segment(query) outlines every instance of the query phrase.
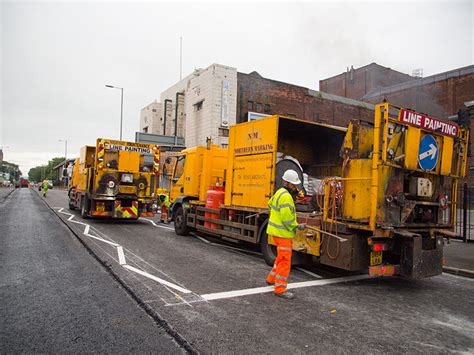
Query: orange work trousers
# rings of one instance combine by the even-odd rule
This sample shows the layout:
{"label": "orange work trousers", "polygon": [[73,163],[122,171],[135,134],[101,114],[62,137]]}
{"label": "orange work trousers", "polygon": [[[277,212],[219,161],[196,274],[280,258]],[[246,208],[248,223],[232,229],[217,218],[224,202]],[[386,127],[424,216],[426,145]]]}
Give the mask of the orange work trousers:
{"label": "orange work trousers", "polygon": [[275,285],[274,292],[280,294],[286,292],[288,282],[288,278],[290,271],[291,267],[292,245],[292,238],[282,238],[273,236],[273,240],[277,246],[277,256],[274,263],[272,270],[267,277],[267,282]]}
{"label": "orange work trousers", "polygon": [[167,207],[164,205],[162,205],[161,208],[161,217],[160,222],[164,223],[165,222],[167,221],[168,207]]}

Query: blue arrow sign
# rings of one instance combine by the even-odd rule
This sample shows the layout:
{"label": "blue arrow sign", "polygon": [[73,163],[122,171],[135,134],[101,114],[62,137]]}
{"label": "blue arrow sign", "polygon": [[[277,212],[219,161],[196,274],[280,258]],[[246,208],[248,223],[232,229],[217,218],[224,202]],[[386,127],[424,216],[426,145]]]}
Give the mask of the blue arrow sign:
{"label": "blue arrow sign", "polygon": [[433,170],[436,166],[438,159],[439,152],[438,145],[436,139],[430,135],[426,135],[420,140],[420,144],[418,156],[418,160],[420,167],[423,171],[429,170]]}

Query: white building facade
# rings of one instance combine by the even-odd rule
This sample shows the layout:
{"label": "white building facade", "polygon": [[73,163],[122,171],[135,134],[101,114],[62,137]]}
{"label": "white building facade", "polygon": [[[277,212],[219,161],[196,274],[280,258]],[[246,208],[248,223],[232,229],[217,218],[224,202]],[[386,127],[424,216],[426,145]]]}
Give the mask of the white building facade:
{"label": "white building facade", "polygon": [[[213,143],[226,148],[228,144],[228,128],[236,123],[237,105],[237,69],[219,64],[213,64],[204,69],[198,69],[162,93],[160,97],[160,102],[155,102],[142,109],[140,117],[140,131],[147,133],[184,137],[186,146],[191,147],[206,144],[207,137],[211,139]],[[149,120],[152,114],[156,114],[156,119]]]}
{"label": "white building facade", "polygon": [[162,104],[156,101],[151,103],[142,109],[140,113],[140,132],[146,133],[157,134],[163,135],[163,123]]}

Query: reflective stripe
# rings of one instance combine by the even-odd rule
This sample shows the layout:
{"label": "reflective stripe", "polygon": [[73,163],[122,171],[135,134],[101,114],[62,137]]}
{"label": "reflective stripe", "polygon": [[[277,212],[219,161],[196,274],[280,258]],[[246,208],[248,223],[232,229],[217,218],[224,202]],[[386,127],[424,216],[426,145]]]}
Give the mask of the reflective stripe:
{"label": "reflective stripe", "polygon": [[290,251],[292,251],[292,248],[286,247],[279,247],[281,246],[277,247],[277,250]]}
{"label": "reflective stripe", "polygon": [[276,275],[275,278],[280,280],[287,281],[288,279],[287,278],[280,275]]}
{"label": "reflective stripe", "polygon": [[272,271],[271,270],[270,275],[275,276],[276,276],[276,273]]}
{"label": "reflective stripe", "polygon": [[275,204],[272,204],[272,208],[276,211],[280,211],[281,207],[288,205],[289,204],[283,204],[282,206],[278,206],[279,201],[282,196],[286,193],[289,193],[286,189],[280,193],[276,199]]}
{"label": "reflective stripe", "polygon": [[278,286],[286,288],[287,286],[287,284],[285,283],[275,283],[275,285],[274,283],[275,287],[280,287]]}
{"label": "reflective stripe", "polygon": [[279,225],[270,221],[269,220],[268,225],[269,225],[278,229],[281,229],[286,231],[288,229],[285,226]]}
{"label": "reflective stripe", "polygon": [[280,207],[280,211],[282,208],[289,207],[292,212],[294,213],[295,211],[294,207],[290,204],[288,203],[284,203],[286,204],[282,204]]}
{"label": "reflective stripe", "polygon": [[281,222],[286,225],[290,225],[294,223],[295,219],[291,219],[293,220],[283,221]]}

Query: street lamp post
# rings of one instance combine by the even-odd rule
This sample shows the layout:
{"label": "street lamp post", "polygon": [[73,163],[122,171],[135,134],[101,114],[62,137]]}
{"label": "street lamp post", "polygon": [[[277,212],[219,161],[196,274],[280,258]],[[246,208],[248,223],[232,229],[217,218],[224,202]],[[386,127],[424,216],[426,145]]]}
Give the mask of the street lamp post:
{"label": "street lamp post", "polygon": [[[59,142],[64,142],[65,144],[65,155],[64,168],[66,168],[67,158],[67,140],[64,140],[60,139]],[[64,182],[66,189],[68,185],[68,177],[66,174],[65,183]],[[58,169],[58,173],[59,175],[59,171]],[[59,181],[59,177],[58,175],[58,179]],[[64,173],[63,176],[64,178]]]}
{"label": "street lamp post", "polygon": [[110,85],[104,85],[108,88],[112,88],[121,90],[121,108],[120,125],[120,140],[122,140],[122,134],[123,116],[123,88],[119,87],[117,87]]}

